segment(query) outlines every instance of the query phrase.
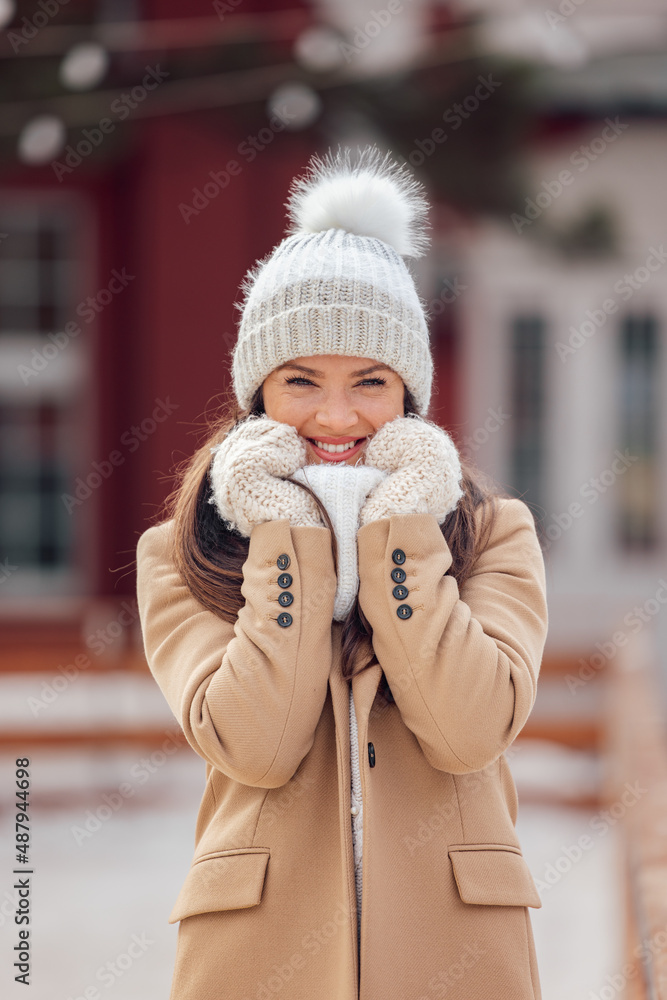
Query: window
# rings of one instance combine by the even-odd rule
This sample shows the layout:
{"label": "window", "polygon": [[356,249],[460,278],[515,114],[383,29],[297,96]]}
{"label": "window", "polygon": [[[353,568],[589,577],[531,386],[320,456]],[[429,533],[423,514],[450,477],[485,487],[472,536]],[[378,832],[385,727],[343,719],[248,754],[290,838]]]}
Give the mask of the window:
{"label": "window", "polygon": [[543,507],[543,474],[545,451],[544,424],[545,358],[545,324],[542,316],[529,314],[515,317],[512,326],[510,350],[511,364],[511,382],[510,411],[512,415],[511,427],[512,437],[510,448],[510,482],[517,494],[534,509]]}
{"label": "window", "polygon": [[75,305],[82,264],[77,250],[80,224],[72,203],[41,202],[32,194],[22,203],[18,196],[0,206],[0,232],[4,233],[0,246],[0,562],[4,566],[1,596],[30,596],[74,593],[82,584],[75,567],[73,521],[62,499],[62,494],[71,490],[76,455],[82,441],[81,400],[86,371],[84,338],[69,337],[62,331],[76,318]]}
{"label": "window", "polygon": [[620,449],[634,459],[618,482],[619,509],[618,526],[619,542],[626,550],[647,551],[656,547],[658,540],[658,455],[657,451],[659,358],[659,331],[655,315],[629,315],[622,321],[620,332]]}

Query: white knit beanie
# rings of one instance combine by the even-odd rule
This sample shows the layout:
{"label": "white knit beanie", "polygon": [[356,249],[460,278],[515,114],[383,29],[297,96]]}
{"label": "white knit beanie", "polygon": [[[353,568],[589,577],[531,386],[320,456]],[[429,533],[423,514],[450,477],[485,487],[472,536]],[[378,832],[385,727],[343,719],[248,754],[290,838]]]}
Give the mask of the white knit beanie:
{"label": "white knit beanie", "polygon": [[241,286],[243,300],[235,305],[241,312],[238,337],[232,356],[232,379],[239,406],[248,408],[256,390],[276,367],[298,357],[330,354],[367,358],[385,363],[401,377],[422,416],[428,411],[433,373],[425,309],[404,259],[422,256],[430,245],[426,233],[428,204],[423,187],[404,165],[399,164],[373,146],[367,146],[353,158],[348,147],[311,158],[304,176],[293,179],[286,204],[291,221],[287,237],[247,273]]}

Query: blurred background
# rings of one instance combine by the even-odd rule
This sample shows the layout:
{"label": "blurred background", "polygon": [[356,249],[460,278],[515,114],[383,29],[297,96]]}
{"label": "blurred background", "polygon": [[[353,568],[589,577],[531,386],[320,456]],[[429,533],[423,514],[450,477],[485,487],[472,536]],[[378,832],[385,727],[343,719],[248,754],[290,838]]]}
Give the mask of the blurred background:
{"label": "blurred background", "polygon": [[192,453],[229,388],[229,352],[235,343],[238,287],[247,269],[283,239],[288,185],[316,150],[374,142],[411,166],[432,199],[433,250],[413,268],[429,307],[437,381],[430,417],[449,429],[464,456],[532,507],[545,557],[551,624],[535,710],[507,756],[520,793],[517,830],[544,905],[531,911],[544,1000],[667,996],[667,562],[666,445],[667,213],[667,11],[663,0],[189,0],[28,0],[0,0],[0,818],[0,962],[3,996],[23,995],[15,977],[15,760],[30,760],[32,1000],[168,997],[178,927],[166,920],[191,860],[205,764],[186,746],[143,657],[132,570],[136,544],[171,489],[174,466]]}

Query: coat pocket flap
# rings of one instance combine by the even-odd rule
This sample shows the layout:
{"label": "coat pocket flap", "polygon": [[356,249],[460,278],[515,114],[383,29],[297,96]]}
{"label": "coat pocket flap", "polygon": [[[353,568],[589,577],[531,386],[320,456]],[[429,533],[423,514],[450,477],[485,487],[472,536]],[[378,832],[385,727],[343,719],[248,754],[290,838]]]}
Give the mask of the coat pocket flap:
{"label": "coat pocket flap", "polygon": [[169,918],[168,922],[173,923],[192,915],[213,911],[246,908],[259,904],[262,894],[266,870],[270,854],[269,848],[251,848],[240,850],[230,850],[208,855],[193,863],[178,896]]}
{"label": "coat pocket flap", "polygon": [[451,847],[448,852],[452,862],[455,879],[462,902],[476,904],[542,907],[542,903],[528,865],[520,850],[510,845],[481,844],[477,845],[459,845]]}

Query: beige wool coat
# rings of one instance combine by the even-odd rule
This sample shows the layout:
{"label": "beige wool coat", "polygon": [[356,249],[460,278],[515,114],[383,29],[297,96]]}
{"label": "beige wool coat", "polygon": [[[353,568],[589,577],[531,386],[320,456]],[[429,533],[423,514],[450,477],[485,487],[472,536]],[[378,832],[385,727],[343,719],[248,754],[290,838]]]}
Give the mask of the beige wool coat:
{"label": "beige wool coat", "polygon": [[[332,620],[336,581],[327,527],[291,527],[286,519],[260,524],[252,530],[241,590],[245,601],[233,626],[202,607],[188,591],[171,558],[172,520],[146,529],[138,541],[138,601],[148,664],[192,748],[206,761],[206,785],[196,824],[193,862],[168,920],[180,923],[171,1000],[498,1000],[539,1000],[541,995],[529,911],[542,904],[516,834],[517,792],[504,754],[521,730],[533,706],[548,622],[544,563],[531,512],[521,500],[501,498],[493,531],[461,591],[449,571],[453,557],[433,515],[403,514],[371,523],[358,530],[359,602],[373,630],[374,663],[351,682],[358,725],[363,799],[363,886],[360,951],[358,945],[350,811],[349,684],[340,671],[340,625]],[[279,626],[281,556],[289,560],[292,623]],[[398,617],[392,572],[402,565],[411,616]]]}

